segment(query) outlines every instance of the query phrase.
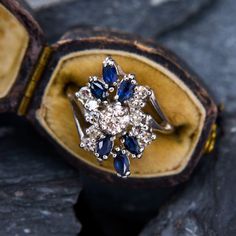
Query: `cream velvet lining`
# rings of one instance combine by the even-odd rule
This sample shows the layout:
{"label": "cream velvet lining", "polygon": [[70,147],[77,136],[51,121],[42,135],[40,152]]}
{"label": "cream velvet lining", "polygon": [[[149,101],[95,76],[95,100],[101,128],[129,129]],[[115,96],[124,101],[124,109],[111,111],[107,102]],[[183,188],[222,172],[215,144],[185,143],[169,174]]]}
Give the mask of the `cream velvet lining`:
{"label": "cream velvet lining", "polygon": [[6,96],[13,84],[16,80],[20,67],[28,45],[29,40],[29,36],[26,30],[16,18],[0,3],[0,99]]}
{"label": "cream velvet lining", "polygon": [[55,140],[77,158],[91,165],[106,171],[113,172],[113,162],[112,158],[102,163],[98,163],[95,157],[90,153],[83,150],[79,147],[79,140],[74,123],[70,105],[65,95],[64,91],[65,85],[70,82],[74,82],[81,86],[85,85],[90,75],[101,75],[101,70],[102,62],[107,55],[111,55],[122,67],[125,72],[130,73],[135,73],[138,83],[150,86],[154,91],[164,111],[173,125],[177,127],[181,127],[178,132],[171,135],[163,135],[159,134],[157,140],[147,147],[141,160],[135,160],[131,159],[131,170],[132,174],[131,178],[140,177],[162,176],[176,174],[182,171],[188,163],[198,141],[203,125],[205,118],[205,111],[199,100],[196,97],[183,83],[180,79],[160,65],[144,57],[134,54],[122,51],[108,50],[88,50],[69,54],[61,58],[55,70],[45,91],[40,109],[37,112],[37,118],[40,123]]}

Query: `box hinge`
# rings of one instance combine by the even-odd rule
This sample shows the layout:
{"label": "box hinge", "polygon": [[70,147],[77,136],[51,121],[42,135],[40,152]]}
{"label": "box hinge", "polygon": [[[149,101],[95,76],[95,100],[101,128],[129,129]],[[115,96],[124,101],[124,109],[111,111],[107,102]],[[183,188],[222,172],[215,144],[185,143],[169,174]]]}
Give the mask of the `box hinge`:
{"label": "box hinge", "polygon": [[214,149],[216,141],[217,133],[217,124],[214,124],[212,127],[211,132],[205,146],[205,154],[207,154],[211,153]]}
{"label": "box hinge", "polygon": [[23,97],[18,108],[18,112],[17,110],[18,115],[22,116],[26,114],[28,108],[32,97],[36,89],[36,87],[41,77],[48,60],[48,59],[51,54],[52,49],[48,46],[45,46],[43,50],[38,61],[38,63],[34,71],[31,79],[28,83]]}

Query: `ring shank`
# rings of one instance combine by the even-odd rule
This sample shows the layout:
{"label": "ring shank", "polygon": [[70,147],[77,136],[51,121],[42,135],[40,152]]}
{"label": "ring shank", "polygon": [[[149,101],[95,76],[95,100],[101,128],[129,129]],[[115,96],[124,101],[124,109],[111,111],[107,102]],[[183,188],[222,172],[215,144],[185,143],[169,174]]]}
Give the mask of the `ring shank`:
{"label": "ring shank", "polygon": [[174,128],[170,123],[166,122],[163,121],[160,125],[155,119],[151,118],[149,121],[150,128],[151,126],[153,130],[154,131],[159,132],[165,134],[170,134],[174,132]]}
{"label": "ring shank", "polygon": [[150,94],[150,99],[149,99],[154,109],[157,113],[161,119],[162,121],[160,125],[154,118],[150,116],[149,124],[153,129],[155,131],[166,134],[170,134],[174,132],[174,126],[170,124],[169,120],[163,112],[158,102],[158,101],[155,96],[154,92],[152,90],[151,96]]}

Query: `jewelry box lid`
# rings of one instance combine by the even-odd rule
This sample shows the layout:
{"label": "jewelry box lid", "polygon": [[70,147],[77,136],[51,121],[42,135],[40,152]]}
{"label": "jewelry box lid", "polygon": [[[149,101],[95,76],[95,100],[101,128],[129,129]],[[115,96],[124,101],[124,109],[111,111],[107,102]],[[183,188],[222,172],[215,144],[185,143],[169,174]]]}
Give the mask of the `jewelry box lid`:
{"label": "jewelry box lid", "polygon": [[26,9],[26,5],[15,0],[0,0],[0,48],[1,52],[0,59],[0,102],[1,100],[0,112],[8,111],[13,112],[17,109],[25,91],[27,85],[32,76],[35,66],[44,47],[45,43],[44,33],[29,11],[30,9]]}

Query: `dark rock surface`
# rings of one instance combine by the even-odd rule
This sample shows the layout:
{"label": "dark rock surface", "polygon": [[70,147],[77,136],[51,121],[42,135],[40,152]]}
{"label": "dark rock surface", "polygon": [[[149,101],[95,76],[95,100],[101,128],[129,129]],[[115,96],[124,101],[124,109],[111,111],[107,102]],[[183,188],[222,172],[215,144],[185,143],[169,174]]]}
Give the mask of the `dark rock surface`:
{"label": "dark rock surface", "polygon": [[48,143],[44,142],[32,129],[33,128],[21,120],[17,119],[10,115],[2,115],[0,118],[0,209],[0,235],[71,235],[75,235],[80,231],[81,227],[76,218],[73,209],[79,195],[81,189],[78,174],[69,166],[65,162],[61,160]]}
{"label": "dark rock surface", "polygon": [[193,20],[187,22],[179,28],[164,35],[156,37],[159,42],[176,52],[180,56],[202,77],[204,81],[212,91],[219,102],[223,102],[225,104],[225,108],[228,112],[232,113],[236,111],[236,105],[235,101],[236,95],[235,90],[236,86],[236,82],[235,78],[236,74],[236,33],[235,20],[236,2],[233,0],[218,0],[216,3],[212,4],[211,8],[203,12]]}
{"label": "dark rock surface", "polygon": [[175,236],[184,235],[188,236],[192,235],[203,236],[207,235],[214,236],[223,235],[232,236],[236,234],[236,216],[234,207],[236,204],[234,185],[236,180],[236,175],[234,171],[234,168],[236,164],[235,156],[236,148],[236,121],[232,118],[228,118],[226,121],[225,133],[213,155],[210,156],[203,160],[200,166],[196,172],[192,180],[187,183],[183,191],[181,191],[161,209],[159,215],[148,224],[140,235],[142,236],[149,235],[162,235],[160,236],[171,235]]}
{"label": "dark rock surface", "polygon": [[[225,135],[214,154],[204,159],[191,180],[178,190],[178,194],[171,199],[160,211],[157,217],[146,226],[140,235],[179,235],[183,236],[204,235],[236,235],[236,221],[234,187],[236,176],[235,171],[236,135],[236,105],[235,101],[236,75],[236,31],[235,22],[236,2],[232,0],[192,0],[189,8],[189,0],[169,1],[161,5],[155,5],[155,1],[133,0],[128,2],[123,0],[117,1],[78,1],[74,0],[46,8],[37,9],[36,15],[51,42],[55,42],[66,30],[75,25],[90,25],[107,26],[148,37],[153,36],[158,41],[170,48],[183,58],[203,77],[205,82],[215,94],[219,102],[225,102]],[[36,134],[28,124],[10,115],[0,115],[0,235],[75,235],[81,230],[81,226],[76,219],[73,211],[73,207],[81,190],[78,173],[65,163],[52,148],[49,144]],[[107,228],[107,232],[117,232],[121,234],[117,229],[121,229],[122,221],[127,222],[125,230],[129,233],[129,228],[135,228],[137,224],[144,223],[127,216],[127,220],[120,217],[114,218],[115,212],[110,212],[105,217],[101,209],[90,209],[92,204],[86,205],[88,199],[83,199],[77,205],[77,216],[83,214],[83,223],[92,229],[88,222],[93,216],[86,218],[88,213],[95,212],[102,215],[100,219]],[[96,230],[96,223],[95,219],[93,226]],[[134,208],[126,210],[134,212]]]}
{"label": "dark rock surface", "polygon": [[127,2],[126,0],[112,1],[108,0],[94,1],[79,1],[75,0],[55,5],[53,7],[41,8],[36,11],[36,16],[51,42],[60,36],[71,27],[78,25],[93,25],[103,27],[108,27],[132,33],[137,33],[143,36],[148,37],[153,36],[161,32],[164,32],[173,28],[179,25],[192,16],[197,14],[201,9],[206,7],[216,0],[191,0],[191,3],[187,0],[164,1],[154,0],[131,0]]}
{"label": "dark rock surface", "polygon": [[218,101],[223,102],[225,106],[223,128],[224,134],[218,145],[214,153],[202,161],[201,165],[195,172],[193,179],[187,183],[183,189],[166,204],[160,211],[157,217],[150,222],[145,228],[140,235],[159,235],[163,236],[168,235],[184,235],[189,236],[195,235],[200,236],[204,235],[216,236],[220,235],[232,236],[236,235],[236,216],[235,207],[236,203],[235,192],[236,173],[235,171],[236,161],[235,157],[236,149],[236,105],[235,101],[236,75],[235,59],[236,51],[236,29],[233,22],[236,8],[236,2],[233,0],[227,0],[223,1],[218,1],[213,7],[196,19],[188,23],[174,32],[165,35],[158,39],[163,43],[174,50],[181,56],[187,59],[189,64],[203,77],[205,82],[212,90]]}

